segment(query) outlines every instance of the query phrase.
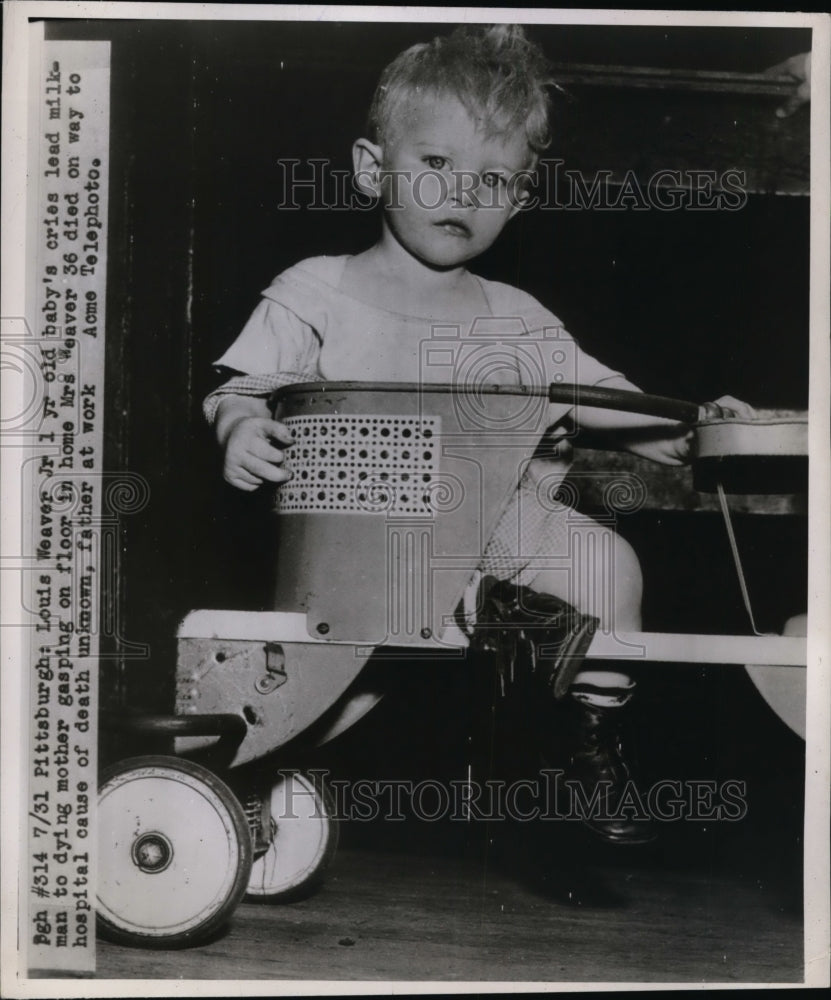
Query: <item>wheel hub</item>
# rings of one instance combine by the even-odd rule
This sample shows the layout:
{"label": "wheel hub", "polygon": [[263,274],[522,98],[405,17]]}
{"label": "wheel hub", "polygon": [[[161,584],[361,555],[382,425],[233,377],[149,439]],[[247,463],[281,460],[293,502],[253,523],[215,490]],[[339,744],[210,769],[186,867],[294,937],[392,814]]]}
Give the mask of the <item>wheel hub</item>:
{"label": "wheel hub", "polygon": [[133,862],[143,872],[153,874],[161,872],[168,868],[173,858],[173,846],[167,837],[158,832],[148,832],[140,836],[134,841],[131,851]]}

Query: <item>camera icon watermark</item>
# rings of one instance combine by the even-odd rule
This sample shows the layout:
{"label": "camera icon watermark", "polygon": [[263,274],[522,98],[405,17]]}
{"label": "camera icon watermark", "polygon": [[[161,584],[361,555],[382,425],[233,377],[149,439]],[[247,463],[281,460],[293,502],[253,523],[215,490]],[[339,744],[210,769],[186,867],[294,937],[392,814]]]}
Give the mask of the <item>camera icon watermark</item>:
{"label": "camera icon watermark", "polygon": [[7,317],[0,320],[0,368],[3,374],[2,410],[0,414],[0,447],[28,446],[34,443],[61,446],[55,432],[73,433],[81,427],[85,402],[89,413],[90,386],[85,385],[82,380],[77,337],[58,324],[44,323],[39,334],[35,334],[23,317]]}
{"label": "camera icon watermark", "polygon": [[[451,384],[459,433],[516,434],[522,438],[532,435],[542,435],[555,418],[547,402],[547,386],[577,384],[580,380],[580,356],[576,343],[560,324],[555,323],[531,328],[523,316],[479,316],[467,327],[449,324],[434,324],[429,335],[419,344],[419,370],[420,386],[425,395],[435,383]],[[560,405],[563,412],[577,403],[576,392],[573,403]]]}

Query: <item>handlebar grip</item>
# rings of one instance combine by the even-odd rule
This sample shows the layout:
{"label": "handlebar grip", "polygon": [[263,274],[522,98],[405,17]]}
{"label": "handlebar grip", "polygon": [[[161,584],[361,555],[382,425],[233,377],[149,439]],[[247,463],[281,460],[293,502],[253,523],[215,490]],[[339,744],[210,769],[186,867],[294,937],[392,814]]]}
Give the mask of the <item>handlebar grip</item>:
{"label": "handlebar grip", "polygon": [[565,403],[631,412],[674,420],[689,424],[698,422],[700,409],[698,404],[666,397],[647,394],[634,391],[581,385],[569,383],[552,383],[548,390],[549,401],[553,403]]}

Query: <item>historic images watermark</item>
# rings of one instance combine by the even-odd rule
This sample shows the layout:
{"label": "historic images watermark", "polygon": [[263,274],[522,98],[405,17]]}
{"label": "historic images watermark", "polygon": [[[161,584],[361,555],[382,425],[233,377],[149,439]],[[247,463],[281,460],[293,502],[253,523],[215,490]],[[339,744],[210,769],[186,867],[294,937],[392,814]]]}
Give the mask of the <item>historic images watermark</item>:
{"label": "historic images watermark", "polygon": [[[619,177],[611,170],[599,170],[591,175],[564,166],[562,159],[542,159],[534,169],[522,170],[510,175],[471,172],[462,170],[383,171],[385,204],[388,209],[403,208],[403,191],[421,208],[431,210],[446,204],[451,197],[462,204],[479,209],[498,209],[580,211],[737,211],[744,208],[748,200],[746,172],[733,168],[723,170],[662,168],[643,178],[631,169]],[[286,158],[276,161],[279,210],[340,211],[366,211],[374,208],[378,201],[366,194],[361,173],[335,166],[330,158]]]}
{"label": "historic images watermark", "polygon": [[[330,818],[360,822],[384,821],[451,822],[569,822],[625,820],[666,822],[739,822],[748,814],[747,783],[739,779],[661,779],[644,788],[629,780],[610,808],[609,781],[601,781],[589,787],[579,780],[565,778],[563,769],[544,768],[534,777],[508,781],[497,779],[480,782],[464,779],[445,781],[434,779],[331,779],[328,769],[309,771],[318,788],[324,790],[331,809]],[[309,809],[301,807],[300,800],[312,799],[316,811],[320,806],[311,791],[287,780],[288,793],[278,821],[306,815]],[[290,777],[291,771],[280,771],[281,776]]]}

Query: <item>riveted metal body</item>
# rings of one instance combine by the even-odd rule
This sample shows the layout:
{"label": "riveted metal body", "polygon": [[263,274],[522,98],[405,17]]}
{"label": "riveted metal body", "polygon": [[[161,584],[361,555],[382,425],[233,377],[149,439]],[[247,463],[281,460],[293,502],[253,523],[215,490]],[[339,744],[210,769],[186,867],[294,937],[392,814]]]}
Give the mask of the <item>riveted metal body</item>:
{"label": "riveted metal body", "polygon": [[306,613],[310,632],[327,624],[327,638],[383,645],[438,645],[465,587],[480,561],[484,547],[547,427],[548,400],[521,387],[480,387],[468,393],[455,387],[407,384],[315,383],[281,389],[275,396],[275,417],[292,429],[296,443],[286,451],[286,464],[294,473],[291,481],[276,488],[275,511],[280,520],[275,610]]}

